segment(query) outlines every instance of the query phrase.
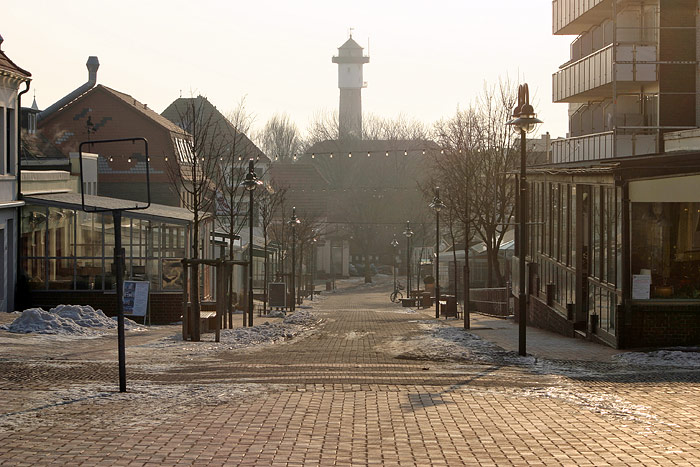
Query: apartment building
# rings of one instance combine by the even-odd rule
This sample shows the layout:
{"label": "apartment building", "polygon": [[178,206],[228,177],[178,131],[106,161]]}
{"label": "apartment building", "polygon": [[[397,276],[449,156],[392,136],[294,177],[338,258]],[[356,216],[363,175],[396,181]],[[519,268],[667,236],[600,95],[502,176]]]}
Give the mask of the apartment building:
{"label": "apartment building", "polygon": [[663,133],[695,127],[699,107],[696,89],[696,65],[698,49],[696,36],[697,0],[553,0],[553,33],[557,35],[575,35],[569,59],[552,77],[552,97],[554,102],[569,103],[569,138],[554,143],[552,150],[554,163],[595,160],[663,152]]}
{"label": "apartment building", "polygon": [[553,34],[573,35],[570,58],[553,74],[552,99],[569,107],[569,137],[552,141],[551,164],[529,169],[529,241],[527,253],[528,323],[567,335],[582,337],[619,348],[697,344],[700,340],[700,193],[700,144],[694,144],[698,131],[697,0],[553,0]]}

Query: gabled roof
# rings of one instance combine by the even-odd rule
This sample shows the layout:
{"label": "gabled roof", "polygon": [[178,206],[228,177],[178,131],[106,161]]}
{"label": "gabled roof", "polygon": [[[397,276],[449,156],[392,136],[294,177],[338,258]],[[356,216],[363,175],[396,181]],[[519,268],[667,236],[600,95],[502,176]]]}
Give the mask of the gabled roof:
{"label": "gabled roof", "polygon": [[[0,71],[8,73],[13,74],[20,77],[27,78],[31,77],[31,73],[23,69],[18,66],[0,49]],[[2,39],[0,36],[0,44],[2,43]]]}
{"label": "gabled roof", "polygon": [[160,115],[177,125],[186,113],[186,105],[194,100],[198,112],[201,112],[202,121],[210,121],[219,128],[221,136],[226,139],[227,144],[236,146],[236,156],[255,157],[262,163],[269,163],[270,159],[242,132],[241,132],[205,97],[200,95],[196,97],[184,98],[181,97],[172,102]]}
{"label": "gabled roof", "polygon": [[118,98],[138,111],[148,118],[172,132],[183,134],[185,133],[183,129],[173,123],[153,110],[147,107],[147,105],[138,101],[130,95],[117,91],[104,85],[98,84],[94,89],[101,89]]}

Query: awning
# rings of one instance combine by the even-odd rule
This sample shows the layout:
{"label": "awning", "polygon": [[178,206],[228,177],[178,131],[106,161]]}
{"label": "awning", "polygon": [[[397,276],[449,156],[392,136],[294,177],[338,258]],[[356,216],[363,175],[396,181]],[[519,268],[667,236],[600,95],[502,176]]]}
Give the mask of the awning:
{"label": "awning", "polygon": [[691,175],[689,176],[667,177],[654,179],[638,180],[629,182],[629,196],[631,202],[700,202],[700,175]]}

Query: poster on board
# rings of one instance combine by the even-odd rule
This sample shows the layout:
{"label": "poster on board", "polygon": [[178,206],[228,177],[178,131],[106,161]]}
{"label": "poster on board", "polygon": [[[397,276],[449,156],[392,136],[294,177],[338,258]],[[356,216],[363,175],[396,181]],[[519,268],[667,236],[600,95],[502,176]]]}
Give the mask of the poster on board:
{"label": "poster on board", "polygon": [[124,281],[123,306],[125,315],[145,317],[147,312],[148,305],[149,287],[150,283],[147,281]]}

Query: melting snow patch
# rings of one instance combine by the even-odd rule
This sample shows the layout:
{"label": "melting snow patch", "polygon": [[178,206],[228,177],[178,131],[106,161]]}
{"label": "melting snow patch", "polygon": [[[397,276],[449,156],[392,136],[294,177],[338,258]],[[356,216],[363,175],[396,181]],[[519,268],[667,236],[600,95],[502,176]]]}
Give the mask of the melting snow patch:
{"label": "melting snow patch", "polygon": [[514,352],[507,352],[495,345],[459,328],[436,324],[430,321],[419,322],[419,327],[426,332],[420,335],[395,340],[388,345],[388,351],[400,358],[420,360],[443,361],[460,361],[465,360],[489,362],[496,360],[507,360],[518,361],[519,357]]}
{"label": "melting snow patch", "polygon": [[[19,333],[56,334],[68,336],[75,336],[92,337],[100,335],[105,331],[116,328],[117,324],[116,318],[109,318],[100,309],[96,310],[90,306],[70,305],[60,305],[47,311],[40,308],[26,309],[10,324],[3,327],[10,332]],[[125,318],[125,329],[135,330],[144,328],[133,321]]]}
{"label": "melting snow patch", "polygon": [[643,366],[685,367],[700,368],[700,351],[696,348],[681,350],[662,350],[650,352],[630,352],[616,355],[612,357],[622,363]]}
{"label": "melting snow patch", "polygon": [[160,347],[179,348],[185,351],[190,355],[206,354],[212,351],[226,349],[233,350],[271,344],[291,339],[311,331],[319,323],[319,319],[309,310],[298,310],[286,316],[282,322],[273,323],[267,322],[250,327],[220,330],[220,343],[210,342],[193,343],[187,342],[184,347],[180,336],[146,345],[150,347]]}

